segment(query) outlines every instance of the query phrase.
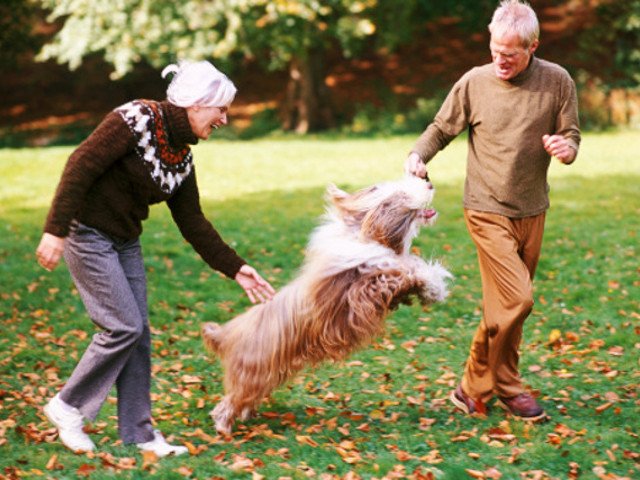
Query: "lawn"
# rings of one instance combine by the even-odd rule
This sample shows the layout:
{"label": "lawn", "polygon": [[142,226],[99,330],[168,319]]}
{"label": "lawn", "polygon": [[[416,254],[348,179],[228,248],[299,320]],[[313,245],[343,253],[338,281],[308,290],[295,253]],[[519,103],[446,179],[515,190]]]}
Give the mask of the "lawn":
{"label": "lawn", "polygon": [[[494,407],[486,418],[468,418],[453,409],[446,397],[459,380],[471,337],[480,318],[480,284],[474,249],[463,223],[461,202],[466,144],[461,138],[437,156],[428,170],[437,190],[435,204],[440,213],[438,225],[424,230],[415,243],[423,256],[440,258],[456,276],[448,302],[424,309],[419,306],[403,306],[389,318],[385,336],[344,362],[304,371],[265,402],[256,418],[238,426],[230,440],[216,435],[208,413],[222,393],[219,363],[204,352],[198,332],[202,321],[226,321],[250,305],[238,286],[208,268],[180,237],[164,205],[153,207],[143,235],[153,335],[154,417],[158,427],[175,442],[188,444],[191,455],[157,461],[142,457],[135,448],[121,445],[116,432],[115,392],[90,428],[99,449],[96,454],[76,455],[64,449],[40,411],[46,400],[61,388],[94,331],[63,264],[51,274],[36,266],[34,252],[54,189],[71,148],[0,150],[0,324],[0,478],[147,478],[276,478],[598,479],[640,478],[640,287],[638,252],[640,225],[640,133],[634,132],[586,134],[578,161],[569,168],[554,162],[550,172],[551,202],[541,260],[535,282],[536,305],[526,325],[520,365],[527,385],[536,393],[552,419],[546,423],[531,425],[513,420]],[[203,208],[224,237],[278,289],[294,276],[310,233],[323,211],[323,192],[329,181],[349,190],[401,175],[403,161],[415,138],[402,136],[387,138],[276,138],[247,141],[212,140],[194,148]]]}

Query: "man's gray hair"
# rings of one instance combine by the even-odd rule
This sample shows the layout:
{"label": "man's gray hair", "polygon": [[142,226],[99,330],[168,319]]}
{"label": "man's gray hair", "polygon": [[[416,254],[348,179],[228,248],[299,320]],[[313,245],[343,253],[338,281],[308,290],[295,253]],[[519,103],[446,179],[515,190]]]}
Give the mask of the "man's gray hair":
{"label": "man's gray hair", "polygon": [[488,27],[492,36],[501,37],[507,34],[516,34],[521,40],[525,48],[530,46],[533,42],[539,38],[539,23],[536,15],[534,11],[528,3],[520,0],[502,0],[494,12],[491,22]]}

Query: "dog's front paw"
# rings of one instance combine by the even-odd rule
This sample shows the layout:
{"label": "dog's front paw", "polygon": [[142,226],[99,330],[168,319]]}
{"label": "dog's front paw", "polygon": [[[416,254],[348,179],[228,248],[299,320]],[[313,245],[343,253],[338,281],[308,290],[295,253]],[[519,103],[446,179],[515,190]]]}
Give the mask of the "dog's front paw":
{"label": "dog's front paw", "polygon": [[452,274],[439,263],[435,262],[426,265],[420,272],[419,276],[421,281],[421,287],[419,295],[422,303],[426,305],[437,302],[444,301],[449,293],[447,281],[453,278]]}

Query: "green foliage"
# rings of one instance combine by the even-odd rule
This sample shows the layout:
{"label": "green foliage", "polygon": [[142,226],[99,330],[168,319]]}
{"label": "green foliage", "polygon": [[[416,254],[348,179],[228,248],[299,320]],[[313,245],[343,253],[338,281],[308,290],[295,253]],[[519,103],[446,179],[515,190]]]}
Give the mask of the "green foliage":
{"label": "green foliage", "polygon": [[263,0],[219,1],[194,0],[187,2],[175,2],[171,0],[40,0],[43,6],[52,10],[49,20],[64,19],[64,26],[53,41],[42,50],[40,59],[55,58],[75,69],[83,57],[92,52],[104,52],[105,58],[115,66],[114,78],[122,76],[143,58],[156,67],[160,67],[179,58],[201,59],[208,58],[225,59],[233,55],[256,57],[272,68],[283,68],[293,57],[313,48],[325,48],[337,37],[347,53],[359,41],[374,33],[375,27],[367,15],[368,10],[376,5],[376,1],[334,0],[321,3],[309,0],[268,2]]}
{"label": "green foliage", "polygon": [[245,139],[250,139],[267,135],[280,129],[281,123],[276,110],[271,108],[268,108],[252,116],[250,126],[244,129],[240,133],[240,138]]}
{"label": "green foliage", "polygon": [[64,25],[53,41],[44,47],[39,59],[56,59],[61,63],[68,63],[71,70],[79,66],[84,56],[94,52],[103,52],[106,60],[115,66],[114,78],[121,77],[143,58],[153,65],[159,67],[186,56],[196,59],[211,57],[226,57],[236,45],[232,26],[237,23],[237,12],[225,10],[225,2],[176,2],[169,0],[41,0],[44,7],[52,10],[49,20],[64,19]]}
{"label": "green foliage", "polygon": [[432,98],[417,98],[415,108],[407,109],[391,103],[383,108],[368,104],[358,106],[350,124],[343,128],[344,132],[352,134],[369,135],[377,135],[382,134],[386,135],[403,134],[424,130],[428,124],[432,122],[447,92],[440,92]]}
{"label": "green foliage", "polygon": [[114,77],[121,77],[143,58],[158,68],[181,58],[200,59],[213,58],[222,60],[238,56],[258,59],[271,69],[282,69],[295,57],[303,57],[311,50],[327,51],[336,44],[347,57],[355,56],[373,41],[377,48],[393,49],[412,40],[414,35],[430,20],[442,16],[456,16],[470,29],[477,28],[478,9],[486,10],[491,2],[464,1],[458,2],[428,2],[417,0],[394,2],[386,0],[282,0],[270,2],[263,0],[192,0],[186,3],[168,0],[37,0],[46,8],[51,10],[50,20],[64,20],[64,26],[52,42],[44,47],[40,59],[56,59],[74,69],[81,63],[83,57],[93,52],[103,52],[105,59],[114,65]]}
{"label": "green foliage", "polygon": [[[33,254],[55,186],[71,148],[0,150],[0,275],[4,282],[0,297],[0,472],[9,478],[191,478],[434,478],[438,479],[493,478],[515,479],[634,478],[640,476],[637,429],[634,422],[638,412],[638,320],[640,313],[638,257],[640,160],[631,146],[638,133],[585,134],[578,162],[568,168],[554,161],[550,173],[552,207],[548,214],[542,258],[535,281],[536,306],[525,328],[521,359],[523,376],[552,417],[550,422],[531,426],[512,419],[496,408],[485,418],[468,418],[453,409],[446,398],[459,379],[473,331],[480,317],[481,292],[475,252],[464,225],[461,208],[466,143],[457,139],[430,164],[430,174],[437,187],[435,206],[441,214],[436,226],[422,231],[415,244],[423,256],[442,259],[456,276],[449,300],[427,309],[404,305],[390,317],[385,335],[346,361],[305,370],[266,401],[256,418],[238,426],[231,440],[215,435],[208,412],[223,393],[219,363],[204,352],[198,332],[202,321],[227,321],[250,305],[236,284],[210,271],[179,235],[164,204],[153,208],[142,238],[148,275],[153,349],[153,414],[159,428],[179,442],[189,443],[192,455],[147,462],[134,448],[118,444],[115,391],[90,429],[100,449],[96,455],[75,455],[63,449],[40,409],[65,381],[94,331],[63,265],[51,273],[38,268]],[[223,235],[279,289],[294,276],[310,232],[323,212],[322,195],[328,181],[350,190],[401,175],[403,160],[416,137],[412,136],[366,139],[315,137],[244,141],[211,140],[194,148],[204,210]]]}
{"label": "green foliage", "polygon": [[[600,3],[595,10],[596,18],[591,27],[581,34],[581,56],[598,69],[590,72],[596,78],[600,78],[609,88],[628,88],[640,85],[640,0],[628,0],[624,1],[606,0]],[[593,61],[594,57],[598,59],[598,63]]]}
{"label": "green foliage", "polygon": [[[428,0],[410,0],[406,3],[412,7],[405,6],[402,10],[406,11],[403,17],[404,23],[410,32],[416,28],[423,28],[425,21],[436,19],[445,19],[454,20],[459,23],[463,30],[469,32],[485,31],[488,25],[493,12],[499,2],[492,0],[458,0],[454,2],[435,2]],[[386,5],[390,20],[394,18],[394,10],[398,7],[395,2],[389,1],[380,3]]]}
{"label": "green foliage", "polygon": [[[417,38],[424,40],[428,25],[437,22],[454,26],[457,33],[473,37],[479,32],[485,32],[496,0],[460,0],[455,2],[368,0],[216,0],[30,0],[52,11],[48,19],[62,24],[62,28],[51,42],[43,47],[38,59],[54,59],[74,69],[90,54],[100,54],[114,66],[113,78],[123,77],[135,64],[145,61],[157,69],[181,59],[213,59],[227,72],[243,67],[243,60],[257,60],[264,68],[275,70],[291,68],[287,89],[280,112],[284,128],[302,133],[336,125],[325,81],[328,54],[353,58],[374,53],[385,55],[401,46],[411,45]],[[582,7],[588,13],[595,13],[592,23],[577,22],[576,32],[581,48],[567,67],[571,69],[580,64],[586,73],[585,83],[602,85],[604,90],[637,86],[640,80],[640,0],[619,1],[604,0]],[[379,116],[364,105],[354,119],[353,130],[360,131],[369,124],[373,132],[397,133],[413,129],[415,124],[403,111],[391,109]],[[9,55],[20,46],[27,23],[27,3],[11,0],[4,8],[14,11],[15,17],[0,34],[0,40],[13,46],[2,51]],[[602,109],[598,106],[585,112],[587,125],[610,125],[610,119],[600,118]],[[555,0],[547,3],[554,7],[571,7],[575,2]],[[553,29],[562,25],[557,21],[547,28]],[[13,138],[3,144],[14,145]]]}
{"label": "green foliage", "polygon": [[294,58],[302,58],[310,51],[317,50],[326,51],[337,42],[347,56],[351,55],[363,41],[375,32],[376,26],[370,19],[370,11],[376,7],[377,0],[332,0],[321,2],[307,0],[293,1],[265,2],[259,1],[247,1],[243,12],[245,16],[240,30],[241,42],[250,52],[260,60],[264,58],[272,69],[281,69]]}
{"label": "green foliage", "polygon": [[33,24],[36,17],[36,10],[30,0],[3,0],[0,4],[0,71],[9,71],[13,69],[17,66],[20,55],[33,50],[39,46],[40,42],[38,36],[32,32]]}

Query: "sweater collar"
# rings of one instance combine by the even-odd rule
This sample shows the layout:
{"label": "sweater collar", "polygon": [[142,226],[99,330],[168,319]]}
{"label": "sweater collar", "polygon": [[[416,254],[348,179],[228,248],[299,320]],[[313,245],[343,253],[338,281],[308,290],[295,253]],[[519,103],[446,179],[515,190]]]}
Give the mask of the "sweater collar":
{"label": "sweater collar", "polygon": [[538,59],[533,55],[532,55],[529,63],[525,70],[524,70],[515,77],[507,81],[513,85],[521,85],[531,77],[533,73],[536,69],[538,65]]}
{"label": "sweater collar", "polygon": [[167,101],[161,101],[160,105],[165,118],[170,144],[175,148],[181,148],[187,145],[194,145],[198,143],[198,139],[191,129],[186,109],[185,108],[176,106]]}

